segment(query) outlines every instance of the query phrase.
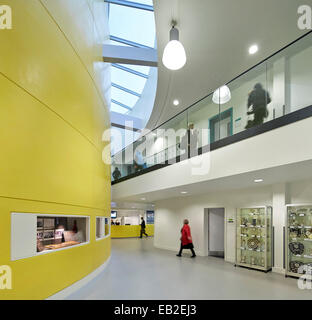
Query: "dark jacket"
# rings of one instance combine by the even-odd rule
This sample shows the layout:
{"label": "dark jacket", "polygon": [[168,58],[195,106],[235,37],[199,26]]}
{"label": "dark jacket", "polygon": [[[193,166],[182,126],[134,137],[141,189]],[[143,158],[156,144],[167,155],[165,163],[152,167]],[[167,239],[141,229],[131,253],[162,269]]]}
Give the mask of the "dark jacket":
{"label": "dark jacket", "polygon": [[253,106],[253,112],[256,112],[258,108],[262,108],[267,106],[267,104],[271,103],[271,99],[269,93],[265,90],[259,84],[258,86],[256,85],[254,89],[249,95],[248,99],[248,103],[247,107]]}
{"label": "dark jacket", "polygon": [[116,180],[120,179],[121,175],[121,172],[118,170],[114,170],[113,175],[112,173],[114,180]]}
{"label": "dark jacket", "polygon": [[147,228],[146,227],[145,223],[144,218],[141,223],[141,228],[143,229]]}

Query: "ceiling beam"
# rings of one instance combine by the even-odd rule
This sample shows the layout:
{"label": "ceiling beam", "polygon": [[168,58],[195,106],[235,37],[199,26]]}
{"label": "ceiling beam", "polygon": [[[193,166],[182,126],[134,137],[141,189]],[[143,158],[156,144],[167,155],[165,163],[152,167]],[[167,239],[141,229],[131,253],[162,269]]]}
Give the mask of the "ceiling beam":
{"label": "ceiling beam", "polygon": [[138,65],[154,67],[157,67],[158,63],[157,49],[148,48],[144,48],[121,46],[107,44],[103,44],[103,58],[104,62],[111,63],[116,63]]}

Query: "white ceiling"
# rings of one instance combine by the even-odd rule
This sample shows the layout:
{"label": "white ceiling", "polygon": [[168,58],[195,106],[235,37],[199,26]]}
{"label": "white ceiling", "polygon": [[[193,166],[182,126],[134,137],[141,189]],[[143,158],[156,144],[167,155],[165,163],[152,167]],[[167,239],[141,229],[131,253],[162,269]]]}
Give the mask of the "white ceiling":
{"label": "white ceiling", "polygon": [[[297,26],[298,15],[297,11],[299,6],[303,4],[312,4],[312,0],[154,0],[155,15],[156,23],[159,66],[158,85],[155,105],[147,128],[151,129],[156,127],[219,87],[280,49],[307,32],[300,30]],[[168,71],[161,62],[163,50],[169,39],[169,33],[172,19],[177,20],[180,33],[180,40],[184,45],[188,58],[186,66],[178,71]],[[259,44],[260,51],[252,57],[248,53],[248,47],[255,43]],[[178,107],[174,107],[172,101],[177,98],[181,103]]]}

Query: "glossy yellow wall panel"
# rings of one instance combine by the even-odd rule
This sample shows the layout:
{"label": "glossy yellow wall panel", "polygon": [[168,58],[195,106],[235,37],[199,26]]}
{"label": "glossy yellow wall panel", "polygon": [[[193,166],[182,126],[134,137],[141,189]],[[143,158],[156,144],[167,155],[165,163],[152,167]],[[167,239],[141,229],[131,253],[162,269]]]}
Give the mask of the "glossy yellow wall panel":
{"label": "glossy yellow wall panel", "polygon": [[[141,227],[138,225],[122,226],[112,225],[111,228],[111,238],[132,238],[139,237],[140,235],[140,231]],[[146,225],[146,233],[150,236],[154,236],[154,225]]]}
{"label": "glossy yellow wall panel", "polygon": [[[107,118],[107,106],[98,92],[92,78],[72,45],[54,19],[39,0],[10,0],[10,6],[12,7],[14,28],[8,32],[0,32],[0,42],[5,44],[6,50],[0,50],[0,71],[15,82],[51,108],[78,129],[100,149],[101,145],[101,136],[104,129],[102,118]],[[73,16],[69,18],[79,20],[80,16]]]}
{"label": "glossy yellow wall panel", "polygon": [[[95,16],[89,13],[78,13],[75,5],[76,1],[65,0],[67,19],[61,13],[61,0],[58,8],[50,4],[55,0],[42,1],[38,0],[9,0],[13,13],[13,30],[0,30],[0,40],[5,50],[0,50],[0,144],[1,148],[0,167],[1,182],[0,187],[0,265],[9,265],[13,271],[13,290],[0,290],[0,299],[43,299],[76,282],[104,263],[110,255],[110,237],[99,241],[95,241],[95,224],[96,216],[109,216],[111,196],[110,183],[110,166],[102,162],[102,151],[105,145],[101,140],[102,134],[109,124],[105,87],[100,78],[107,84],[110,80],[110,72],[101,66],[104,71],[99,75],[95,66],[92,73],[92,56],[97,57],[99,50],[98,42],[77,42],[78,37],[85,38],[82,28],[75,30],[83,14],[88,26],[96,25]],[[86,215],[90,217],[90,244],[11,262],[10,252],[11,240],[11,212],[19,212],[49,214]],[[81,1],[81,6],[88,9],[92,0]],[[96,67],[102,64],[95,57]],[[108,22],[101,20],[99,24]]]}
{"label": "glossy yellow wall panel", "polygon": [[[0,198],[0,209],[1,213],[0,236],[1,243],[0,258],[1,264],[8,264],[12,268],[13,282],[13,290],[0,290],[0,300],[7,299],[43,299],[67,287],[90,273],[105,262],[110,255],[110,237],[99,241],[95,241],[95,217],[98,215],[103,215],[105,211],[78,207],[48,203],[42,203],[34,201],[30,201]],[[16,261],[10,261],[10,211],[21,212],[55,214],[64,214],[87,215],[91,217],[90,222],[90,233],[91,243],[83,246],[70,248],[56,252]],[[3,243],[8,244],[2,247]]]}
{"label": "glossy yellow wall panel", "polygon": [[[54,17],[55,21],[62,30],[78,54],[90,74],[94,80],[104,100],[109,98],[108,93],[110,89],[110,79],[105,77],[105,73],[109,72],[110,64],[103,64],[103,43],[109,40],[109,36],[108,31],[105,27],[105,23],[107,12],[107,4],[103,1],[87,0],[41,0],[41,1],[50,14]],[[95,24],[93,19],[96,16]],[[75,19],[71,19],[74,15]]]}
{"label": "glossy yellow wall panel", "polygon": [[[72,204],[93,207],[94,203],[94,192],[103,194],[98,196],[102,203],[97,203],[97,208],[103,208],[106,202],[104,201],[105,191],[110,194],[109,189],[105,190],[105,185],[109,185],[109,178],[104,176],[105,167],[101,159],[101,153],[87,140],[79,133],[53,112],[4,77],[0,75],[0,93],[3,106],[0,110],[0,143],[2,151],[0,173],[2,182],[0,186],[0,195],[4,196]],[[99,172],[102,168],[103,173]]]}

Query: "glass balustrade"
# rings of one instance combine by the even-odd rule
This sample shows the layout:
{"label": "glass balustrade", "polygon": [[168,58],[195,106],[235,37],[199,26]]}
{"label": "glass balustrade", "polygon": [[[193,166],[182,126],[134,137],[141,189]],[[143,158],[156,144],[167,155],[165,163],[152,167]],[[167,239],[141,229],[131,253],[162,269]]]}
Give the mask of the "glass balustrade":
{"label": "glass balustrade", "polygon": [[133,144],[112,157],[112,180],[117,181],[125,177],[130,177],[140,172],[147,172],[149,168],[170,164],[187,159],[209,150],[213,144],[256,127],[260,127],[267,123],[312,105],[312,32],[305,36],[258,65],[226,84],[154,130],[145,134]]}

